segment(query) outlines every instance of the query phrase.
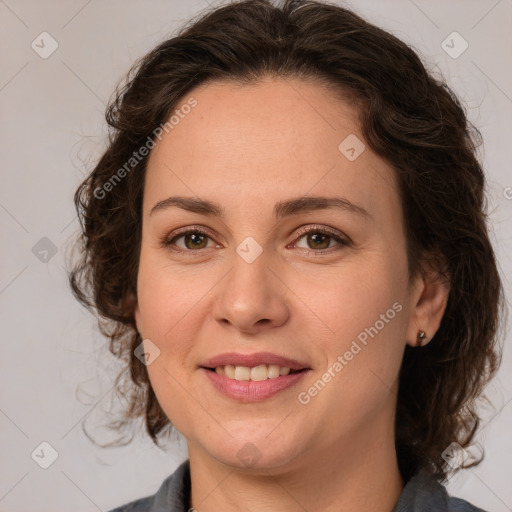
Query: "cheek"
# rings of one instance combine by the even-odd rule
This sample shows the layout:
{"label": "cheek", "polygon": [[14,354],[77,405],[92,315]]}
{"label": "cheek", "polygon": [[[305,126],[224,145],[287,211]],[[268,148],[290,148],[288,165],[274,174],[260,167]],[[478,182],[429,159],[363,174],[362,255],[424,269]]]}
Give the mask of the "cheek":
{"label": "cheek", "polygon": [[364,261],[360,260],[357,264],[341,267],[321,282],[317,280],[315,307],[334,333],[334,338],[346,340],[355,339],[358,335],[376,324],[380,333],[395,331],[403,321],[404,291],[401,264],[394,264],[389,260],[376,255]]}
{"label": "cheek", "polygon": [[332,386],[332,390],[337,389],[336,394],[350,389],[355,404],[369,396],[379,396],[379,400],[388,393],[397,377],[403,354],[407,326],[406,281],[403,274],[406,270],[405,263],[399,259],[392,260],[380,257],[376,257],[363,264],[348,267],[335,274],[324,294],[317,294],[316,303],[312,308],[320,312],[320,316],[329,329],[329,333],[323,340],[320,350],[325,356],[325,368],[337,376],[331,380],[337,383]]}
{"label": "cheek", "polygon": [[170,266],[160,257],[145,256],[143,250],[138,275],[138,301],[144,336],[164,341],[170,337],[173,332],[186,318],[202,295],[206,294],[208,289],[208,283],[195,277],[195,273],[189,269],[180,270]]}
{"label": "cheek", "polygon": [[195,415],[200,415],[202,411],[194,409],[197,404],[190,396],[188,356],[193,348],[193,342],[196,335],[197,323],[194,319],[200,297],[207,292],[207,284],[202,285],[200,280],[187,277],[187,273],[176,271],[158,259],[142,254],[138,278],[138,302],[142,327],[142,335],[155,343],[160,351],[158,357],[147,368],[151,385],[163,410],[174,426],[181,432],[186,432]]}

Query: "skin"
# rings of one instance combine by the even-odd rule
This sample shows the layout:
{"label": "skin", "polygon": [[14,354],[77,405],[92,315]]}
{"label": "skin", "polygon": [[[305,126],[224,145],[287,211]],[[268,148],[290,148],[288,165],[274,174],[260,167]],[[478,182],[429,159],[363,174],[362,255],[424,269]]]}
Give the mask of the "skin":
{"label": "skin", "polygon": [[[140,334],[158,347],[161,354],[148,367],[151,384],[166,415],[187,440],[191,467],[191,505],[200,512],[221,511],[392,511],[405,485],[398,470],[394,442],[394,422],[398,373],[406,344],[415,345],[419,328],[431,339],[439,327],[449,291],[433,271],[409,281],[402,213],[392,168],[367,147],[354,161],[349,161],[337,147],[351,133],[362,139],[356,110],[312,80],[268,78],[248,86],[216,81],[190,92],[199,104],[151,150],[145,182],[136,321]],[[269,351],[305,362],[312,370],[299,384],[259,403],[240,403],[219,393],[198,367],[210,357],[229,351],[249,353]],[[306,405],[298,402],[298,393],[308,390],[347,349],[362,331],[374,324],[397,302],[402,308]],[[272,215],[274,203],[301,196],[343,197],[367,210],[368,217],[338,208],[300,212],[276,221]],[[224,218],[187,211],[175,206],[149,213],[157,202],[178,195],[219,202],[225,210]],[[159,243],[162,238],[172,239],[178,227],[204,227],[210,232],[198,249],[184,237],[174,240],[174,250]],[[330,228],[351,241],[346,246],[331,238],[318,238],[296,233],[300,227]],[[264,251],[249,264],[235,250],[250,235]],[[238,457],[238,451],[250,442],[260,458],[251,467]]]}

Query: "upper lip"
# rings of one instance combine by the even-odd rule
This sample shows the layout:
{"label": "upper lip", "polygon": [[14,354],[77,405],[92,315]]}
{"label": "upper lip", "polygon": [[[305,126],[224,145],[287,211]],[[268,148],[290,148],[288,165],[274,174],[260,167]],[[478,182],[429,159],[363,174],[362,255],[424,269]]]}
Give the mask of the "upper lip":
{"label": "upper lip", "polygon": [[218,366],[223,366],[230,365],[237,366],[254,367],[260,365],[277,365],[281,367],[287,367],[293,370],[300,370],[309,368],[306,363],[268,352],[261,352],[250,354],[245,354],[232,352],[230,353],[224,353],[213,357],[204,362],[201,366],[205,368],[214,368]]}

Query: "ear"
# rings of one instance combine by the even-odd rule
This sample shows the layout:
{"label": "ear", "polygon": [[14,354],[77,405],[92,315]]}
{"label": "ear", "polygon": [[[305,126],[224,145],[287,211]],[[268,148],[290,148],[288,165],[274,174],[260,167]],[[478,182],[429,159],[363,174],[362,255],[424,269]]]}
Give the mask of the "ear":
{"label": "ear", "polygon": [[[450,288],[449,279],[441,273],[440,266],[435,266],[428,264],[418,276],[412,288],[411,316],[407,331],[407,344],[414,347],[426,344],[431,341],[439,328],[445,311],[449,295]],[[424,331],[425,335],[422,340],[418,340],[418,332]]]}

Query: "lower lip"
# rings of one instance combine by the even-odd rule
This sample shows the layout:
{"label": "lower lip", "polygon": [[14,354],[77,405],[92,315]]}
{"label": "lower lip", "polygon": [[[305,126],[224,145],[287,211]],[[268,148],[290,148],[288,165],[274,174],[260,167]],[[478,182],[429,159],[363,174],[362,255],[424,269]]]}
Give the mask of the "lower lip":
{"label": "lower lip", "polygon": [[263,381],[239,381],[234,379],[230,379],[213,371],[201,368],[206,374],[216,389],[228,397],[245,402],[255,402],[265,400],[290,387],[299,382],[310,370],[303,370],[299,372],[282,376],[272,379],[267,379]]}

